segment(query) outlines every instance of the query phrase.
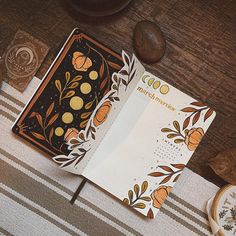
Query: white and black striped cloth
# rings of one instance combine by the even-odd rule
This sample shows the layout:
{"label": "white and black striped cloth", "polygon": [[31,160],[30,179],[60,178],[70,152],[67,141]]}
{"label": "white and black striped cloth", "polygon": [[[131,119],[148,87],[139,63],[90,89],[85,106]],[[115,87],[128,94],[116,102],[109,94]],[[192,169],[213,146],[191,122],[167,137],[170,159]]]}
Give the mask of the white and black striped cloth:
{"label": "white and black striped cloth", "polygon": [[186,168],[158,215],[153,220],[149,220],[137,214],[129,208],[123,206],[120,202],[92,184],[87,183],[73,206],[69,201],[81,181],[80,177],[65,172],[59,169],[57,165],[27,143],[24,142],[19,138],[13,135],[11,128],[15,120],[35,90],[40,81],[36,78],[34,78],[24,93],[22,94],[3,82],[0,94],[0,141],[0,235],[19,235],[24,236],[28,235],[32,236],[43,235],[90,235],[99,236],[109,235],[113,236],[120,235],[145,235],[149,236],[168,235],[182,236],[199,235],[203,236],[212,234],[211,233],[205,209],[206,201],[217,192],[218,188],[198,175]]}

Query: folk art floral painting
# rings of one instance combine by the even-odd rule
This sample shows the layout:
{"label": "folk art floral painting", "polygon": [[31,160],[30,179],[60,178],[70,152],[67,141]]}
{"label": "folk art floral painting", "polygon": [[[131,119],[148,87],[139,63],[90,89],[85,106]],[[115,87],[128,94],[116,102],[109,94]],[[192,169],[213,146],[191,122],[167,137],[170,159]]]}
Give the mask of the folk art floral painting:
{"label": "folk art floral painting", "polygon": [[83,176],[121,200],[123,204],[131,207],[149,218],[155,217],[193,153],[199,144],[215,116],[215,112],[205,104],[194,99],[183,93],[159,78],[148,72],[144,68],[135,56],[130,57],[124,52],[120,55],[114,52],[83,33],[76,29],[70,36],[41,84],[13,127],[14,132],[53,156],[53,160],[64,170]]}
{"label": "folk art floral painting", "polygon": [[76,29],[69,38],[54,62],[53,66],[48,71],[42,83],[17,122],[13,129],[14,132],[35,145],[52,156],[57,154],[68,153],[66,142],[72,137],[78,134],[80,130],[84,129],[93,111],[99,102],[111,88],[111,77],[113,73],[119,70],[123,64],[121,57],[116,53],[106,47],[95,40]]}

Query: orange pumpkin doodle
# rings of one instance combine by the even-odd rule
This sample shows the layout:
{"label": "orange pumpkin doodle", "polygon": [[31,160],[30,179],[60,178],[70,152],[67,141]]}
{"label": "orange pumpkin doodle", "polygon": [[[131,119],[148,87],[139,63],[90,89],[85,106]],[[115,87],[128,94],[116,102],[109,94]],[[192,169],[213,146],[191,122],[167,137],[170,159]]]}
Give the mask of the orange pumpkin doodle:
{"label": "orange pumpkin doodle", "polygon": [[168,195],[172,189],[172,187],[168,186],[161,186],[152,192],[151,197],[153,201],[153,205],[154,207],[159,209],[159,207],[160,209],[165,200]]}
{"label": "orange pumpkin doodle", "polygon": [[200,128],[192,128],[187,134],[185,138],[185,143],[190,151],[194,151],[197,147],[201,140],[204,134],[204,130],[203,129],[199,127]]}
{"label": "orange pumpkin doodle", "polygon": [[104,102],[101,106],[96,112],[96,113],[93,119],[93,122],[95,126],[96,127],[102,124],[107,118],[108,114],[110,111],[112,106],[110,101],[105,101],[107,102]]}
{"label": "orange pumpkin doodle", "polygon": [[78,51],[77,51],[73,53],[72,63],[75,69],[75,70],[80,71],[88,71],[86,70],[92,66],[92,62],[91,59],[86,56],[82,53]]}

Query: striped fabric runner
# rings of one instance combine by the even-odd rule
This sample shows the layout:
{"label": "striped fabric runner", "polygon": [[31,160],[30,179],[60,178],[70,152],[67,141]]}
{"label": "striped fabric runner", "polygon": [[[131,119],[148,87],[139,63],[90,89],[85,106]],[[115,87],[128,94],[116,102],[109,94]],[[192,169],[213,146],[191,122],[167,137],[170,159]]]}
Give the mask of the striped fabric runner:
{"label": "striped fabric runner", "polygon": [[24,93],[20,93],[4,82],[0,94],[0,124],[1,128],[0,137],[1,141],[0,148],[0,235],[88,235],[110,235],[114,236],[119,235],[179,235],[183,236],[195,235],[199,235],[203,236],[211,234],[205,210],[205,206],[206,200],[216,193],[219,188],[186,168],[180,179],[159,213],[155,219],[151,220],[144,218],[128,208],[123,206],[120,202],[91,183],[87,183],[73,206],[69,201],[81,181],[80,177],[65,172],[59,169],[57,165],[31,146],[12,134],[11,129],[13,123],[35,90],[39,83],[38,79],[34,78]]}

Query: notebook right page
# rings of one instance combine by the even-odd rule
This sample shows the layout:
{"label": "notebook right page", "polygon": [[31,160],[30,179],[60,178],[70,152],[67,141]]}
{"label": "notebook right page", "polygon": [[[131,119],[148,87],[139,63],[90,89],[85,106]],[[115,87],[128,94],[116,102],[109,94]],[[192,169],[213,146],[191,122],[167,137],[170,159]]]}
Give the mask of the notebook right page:
{"label": "notebook right page", "polygon": [[211,108],[183,93],[150,73],[145,72],[107,133],[106,134],[83,173],[84,176],[121,200],[125,203],[149,218],[153,218],[156,214],[174,185],[186,164],[202,139],[205,133],[215,116],[215,112]]}

